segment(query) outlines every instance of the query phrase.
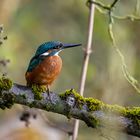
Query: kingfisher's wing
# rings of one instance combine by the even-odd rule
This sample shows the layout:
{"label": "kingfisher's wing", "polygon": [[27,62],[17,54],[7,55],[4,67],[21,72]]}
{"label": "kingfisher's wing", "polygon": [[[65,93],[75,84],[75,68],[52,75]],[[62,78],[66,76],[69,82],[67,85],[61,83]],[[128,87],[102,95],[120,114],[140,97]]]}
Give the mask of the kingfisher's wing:
{"label": "kingfisher's wing", "polygon": [[29,65],[27,71],[27,72],[31,72],[35,67],[36,69],[36,65],[37,67],[44,59],[44,57],[37,57],[35,56],[30,60]]}

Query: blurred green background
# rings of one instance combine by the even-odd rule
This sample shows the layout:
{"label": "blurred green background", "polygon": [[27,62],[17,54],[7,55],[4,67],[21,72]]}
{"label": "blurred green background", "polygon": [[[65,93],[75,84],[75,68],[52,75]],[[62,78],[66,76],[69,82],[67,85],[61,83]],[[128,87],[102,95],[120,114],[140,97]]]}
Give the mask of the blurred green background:
{"label": "blurred green background", "polygon": [[[0,0],[0,24],[3,24],[5,29],[3,33],[9,37],[0,48],[0,59],[10,59],[10,63],[5,67],[0,67],[1,74],[6,72],[8,75],[14,82],[26,85],[24,76],[30,59],[39,45],[46,41],[57,40],[67,43],[83,43],[82,48],[86,47],[89,8],[85,5],[86,1],[78,0],[71,0],[67,1],[61,0],[44,0],[40,1],[36,0]],[[93,41],[92,50],[94,51],[91,55],[88,70],[85,91],[84,96],[96,98],[110,104],[117,104],[127,106],[140,106],[140,97],[130,84],[126,80],[123,75],[122,71],[120,58],[112,46],[108,34],[108,17],[99,13],[98,11],[95,11],[95,19]],[[140,31],[140,21],[120,20],[115,20],[114,28],[113,29],[117,43],[125,58],[130,73],[140,82]],[[60,75],[51,88],[51,90],[58,92],[62,92],[67,89],[74,88],[78,90],[84,51],[81,47],[64,51],[60,54],[63,60],[63,67]],[[123,0],[116,5],[115,14],[122,16],[132,14],[134,11],[136,0],[131,1]],[[79,140],[104,139],[100,134],[87,127],[83,122],[81,124],[79,136]],[[5,113],[1,112],[1,120],[5,117],[10,120],[9,114],[10,112],[13,116],[18,112],[17,106],[11,110],[5,111]],[[67,119],[57,114],[47,113],[47,116],[56,121],[59,122],[67,121]],[[117,133],[112,133],[113,137],[117,139],[138,139]],[[64,139],[68,139],[67,135],[62,134]],[[106,0],[105,3],[108,4],[113,0]],[[140,9],[138,13],[140,17]],[[15,120],[18,121],[15,115]],[[5,126],[8,126],[8,122]]]}

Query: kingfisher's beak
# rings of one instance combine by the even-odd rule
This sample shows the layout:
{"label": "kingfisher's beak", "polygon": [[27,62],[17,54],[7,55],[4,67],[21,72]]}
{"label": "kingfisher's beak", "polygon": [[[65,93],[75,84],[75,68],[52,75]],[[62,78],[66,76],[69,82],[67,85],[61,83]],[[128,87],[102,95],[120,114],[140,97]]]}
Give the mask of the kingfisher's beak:
{"label": "kingfisher's beak", "polygon": [[62,49],[75,47],[83,45],[81,44],[63,44],[63,45]]}

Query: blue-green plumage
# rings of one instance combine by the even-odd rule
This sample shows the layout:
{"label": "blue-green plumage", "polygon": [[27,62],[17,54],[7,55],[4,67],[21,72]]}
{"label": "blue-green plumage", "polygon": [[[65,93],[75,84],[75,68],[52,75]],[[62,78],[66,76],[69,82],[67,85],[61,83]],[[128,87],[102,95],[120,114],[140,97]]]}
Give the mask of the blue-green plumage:
{"label": "blue-green plumage", "polygon": [[[46,57],[55,55],[56,54],[57,54],[62,50],[66,48],[74,47],[82,45],[80,44],[64,44],[59,41],[49,41],[51,42],[46,42],[40,45],[37,50],[35,54],[30,61],[27,71],[28,72],[30,72],[46,58]],[[42,55],[47,52],[50,51],[48,54],[49,55]]]}
{"label": "blue-green plumage", "polygon": [[37,58],[33,57],[30,61],[27,71],[27,72],[31,72],[38,64],[42,62],[43,59],[40,57],[41,58]]}
{"label": "blue-green plumage", "polygon": [[62,60],[60,56],[58,56],[58,53],[62,50],[66,48],[75,47],[75,46],[79,46],[82,44],[64,44],[58,41],[52,41],[50,42],[46,42],[39,46],[35,54],[30,61],[28,68],[25,74],[26,82],[27,80],[27,85],[31,87],[35,84],[36,85],[46,87],[47,92],[49,97],[50,97],[49,91],[49,87],[57,77],[60,74],[62,66]]}
{"label": "blue-green plumage", "polygon": [[27,72],[31,72],[35,67],[43,61],[45,57],[40,55],[42,55],[42,54],[54,48],[55,50],[55,47],[62,45],[62,43],[58,41],[49,41],[51,42],[46,42],[40,45],[37,50],[35,54],[30,61],[27,71]]}
{"label": "blue-green plumage", "polygon": [[55,49],[55,47],[62,45],[62,43],[58,41],[49,41],[51,42],[46,42],[40,45],[37,50],[35,54],[35,56],[38,56],[46,52],[51,49]]}

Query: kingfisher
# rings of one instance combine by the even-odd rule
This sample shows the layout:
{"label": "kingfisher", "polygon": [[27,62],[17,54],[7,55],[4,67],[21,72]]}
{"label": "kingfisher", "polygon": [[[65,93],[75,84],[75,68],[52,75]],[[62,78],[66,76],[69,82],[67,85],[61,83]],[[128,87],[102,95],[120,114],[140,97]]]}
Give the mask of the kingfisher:
{"label": "kingfisher", "polygon": [[46,42],[40,45],[36,51],[34,56],[31,59],[29,63],[29,65],[26,72],[25,77],[27,82],[27,86],[37,85],[41,86],[45,86],[49,94],[49,87],[54,81],[57,78],[61,71],[62,65],[62,60],[60,56],[59,55],[60,52],[67,48],[75,47],[80,46],[82,45],[80,44],[66,44],[59,41],[49,41],[51,42]]}

